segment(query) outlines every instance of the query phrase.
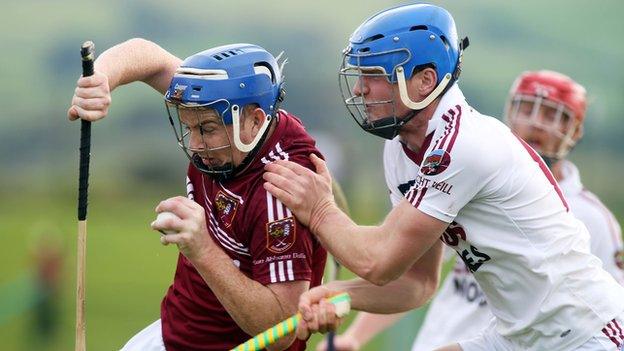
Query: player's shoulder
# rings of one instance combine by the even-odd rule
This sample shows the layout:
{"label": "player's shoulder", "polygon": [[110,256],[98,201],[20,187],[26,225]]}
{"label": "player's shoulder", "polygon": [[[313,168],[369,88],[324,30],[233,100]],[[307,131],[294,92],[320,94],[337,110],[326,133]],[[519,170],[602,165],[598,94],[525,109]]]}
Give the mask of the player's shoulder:
{"label": "player's shoulder", "polygon": [[431,144],[425,156],[424,165],[428,158],[439,159],[449,158],[463,168],[471,168],[478,167],[479,169],[496,168],[509,157],[509,148],[507,147],[513,135],[506,126],[494,117],[483,115],[467,104],[459,104],[452,107],[443,114],[434,134]]}
{"label": "player's shoulder", "polygon": [[303,165],[307,167],[311,167],[311,161],[308,159],[310,154],[315,153],[320,156],[321,155],[316,146],[316,142],[306,130],[301,120],[296,116],[284,110],[280,110],[278,124],[275,132],[275,136],[267,140],[267,144],[266,151],[262,156],[261,160],[264,165],[280,159],[292,161]]}

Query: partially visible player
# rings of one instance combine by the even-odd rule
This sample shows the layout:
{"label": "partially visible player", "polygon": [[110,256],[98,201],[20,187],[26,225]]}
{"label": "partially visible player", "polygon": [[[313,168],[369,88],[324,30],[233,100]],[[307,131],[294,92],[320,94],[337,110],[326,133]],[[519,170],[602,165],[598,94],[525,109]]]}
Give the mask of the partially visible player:
{"label": "partially visible player", "polygon": [[[123,347],[123,351],[228,350],[293,314],[300,294],[321,282],[327,253],[289,209],[261,187],[265,165],[279,159],[288,159],[310,168],[309,153],[320,154],[298,118],[279,107],[284,95],[282,67],[272,55],[258,45],[236,44],[209,49],[193,55],[182,61],[151,42],[136,38],[109,49],[95,61],[95,75],[80,79],[68,113],[70,119],[80,118],[95,120],[105,117],[110,101],[110,90],[133,81],[143,81],[164,94],[168,118],[175,132],[176,139],[169,141],[181,148],[190,161],[185,185],[187,197],[174,197],[160,203],[155,211],[174,213],[173,219],[156,219],[151,228],[175,233],[161,236],[163,244],[176,243],[180,251],[175,277],[161,304],[160,319],[138,333]],[[303,350],[306,343],[290,336],[271,346],[269,350]]]}
{"label": "partially visible player", "polygon": [[[582,86],[563,74],[546,70],[533,72],[524,72],[515,81],[510,91],[504,114],[510,128],[536,150],[549,166],[575,216],[585,224],[589,231],[591,239],[591,252],[602,260],[603,266],[620,284],[624,285],[624,266],[622,262],[623,248],[620,226],[611,212],[601,203],[599,199],[582,185],[577,167],[565,157],[582,136],[586,110],[586,92]],[[488,307],[484,295],[473,276],[460,258],[456,256],[456,264],[445,280],[431,305],[411,351],[429,350],[445,345],[457,339],[463,339],[476,334],[486,328],[493,316]],[[335,340],[338,350],[355,350],[404,315],[380,315],[361,313],[347,330]],[[393,184],[389,176],[388,185],[392,193],[405,192],[405,185]],[[386,163],[391,156],[386,152],[385,157]],[[393,206],[399,203],[392,197]],[[325,350],[323,343],[318,350]],[[386,169],[392,165],[387,164]]]}
{"label": "partially visible player", "polygon": [[404,195],[391,188],[398,202],[380,226],[359,226],[335,207],[330,190],[331,178],[323,161],[312,155],[316,173],[286,160],[266,165],[265,188],[285,203],[340,262],[363,279],[335,282],[312,289],[301,296],[299,306],[303,319],[298,328],[298,336],[304,338],[310,333],[335,328],[337,322],[332,305],[325,302],[325,298],[344,291],[351,293],[353,309],[379,313],[395,313],[421,306],[434,294],[438,284],[442,242],[456,251],[482,288],[495,318],[489,328],[473,338],[443,347],[444,351],[537,350],[561,351],[582,350],[619,350],[624,340],[621,327],[624,323],[624,289],[601,266],[600,260],[589,252],[589,235],[585,226],[572,215],[566,200],[548,168],[533,149],[498,120],[481,114],[466,101],[457,82],[461,70],[462,52],[468,42],[458,38],[453,17],[445,10],[435,5],[413,4],[388,9],[369,18],[351,34],[340,74],[345,102],[357,123],[367,132],[388,139],[389,168],[385,169],[393,184],[404,184],[409,189]]}

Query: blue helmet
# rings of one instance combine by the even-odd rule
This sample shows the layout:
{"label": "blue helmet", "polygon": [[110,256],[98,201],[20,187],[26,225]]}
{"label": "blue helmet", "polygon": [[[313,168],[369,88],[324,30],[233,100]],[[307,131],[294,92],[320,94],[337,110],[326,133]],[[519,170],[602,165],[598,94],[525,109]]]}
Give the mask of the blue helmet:
{"label": "blue helmet", "polygon": [[[352,95],[352,86],[346,77],[360,77],[370,70],[375,70],[375,75],[383,75],[390,83],[398,85],[402,102],[413,111],[422,110],[446,91],[459,76],[462,51],[468,44],[467,39],[459,41],[454,20],[449,12],[438,6],[426,4],[411,4],[392,8],[379,12],[362,23],[349,38],[349,45],[344,51],[343,65],[341,71],[341,88],[347,106],[356,120],[366,131],[390,139],[397,135],[400,127],[410,119],[415,113],[403,117],[391,116],[382,121],[370,122],[368,116],[362,115],[364,99]],[[424,101],[414,102],[409,98],[405,82],[411,78],[415,72],[424,67],[431,67],[437,72],[437,87]]]}
{"label": "blue helmet", "polygon": [[[225,170],[206,166],[188,145],[188,133],[184,132],[179,119],[179,108],[194,109],[211,109],[219,115],[224,125],[233,125],[233,143],[240,151],[249,153],[244,166],[259,148],[269,126],[276,115],[284,94],[281,68],[276,58],[260,46],[249,44],[231,44],[206,50],[186,58],[176,71],[165,95],[167,110],[179,144],[197,168],[205,173],[222,177],[233,175],[236,171],[233,166]],[[267,118],[253,141],[247,145],[240,140],[240,116],[244,107],[253,104],[263,110]],[[172,117],[173,111],[177,114],[177,121]]]}

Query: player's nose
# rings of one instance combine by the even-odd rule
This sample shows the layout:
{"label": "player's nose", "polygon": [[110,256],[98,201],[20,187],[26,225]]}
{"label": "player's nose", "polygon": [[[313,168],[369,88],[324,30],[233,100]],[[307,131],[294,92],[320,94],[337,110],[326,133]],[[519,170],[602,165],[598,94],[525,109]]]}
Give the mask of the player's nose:
{"label": "player's nose", "polygon": [[354,85],[352,89],[352,93],[356,96],[363,96],[368,94],[370,90],[367,84],[366,85],[366,81],[363,77],[359,77],[361,78],[358,78]]}

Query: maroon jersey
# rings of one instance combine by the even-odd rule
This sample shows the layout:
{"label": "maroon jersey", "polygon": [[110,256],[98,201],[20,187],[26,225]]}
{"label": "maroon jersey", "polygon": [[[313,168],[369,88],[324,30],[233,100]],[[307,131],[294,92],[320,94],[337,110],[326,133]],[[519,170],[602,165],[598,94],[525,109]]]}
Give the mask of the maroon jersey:
{"label": "maroon jersey", "polygon": [[[327,254],[307,228],[300,224],[286,207],[263,188],[264,165],[278,159],[287,159],[313,169],[309,156],[312,152],[320,155],[313,139],[309,136],[298,119],[284,111],[280,111],[278,123],[272,135],[268,138],[246,170],[231,180],[218,182],[189,165],[187,184],[187,193],[189,197],[204,207],[209,234],[232,259],[222,264],[234,264],[248,277],[264,285],[299,280],[309,280],[311,287],[320,285],[323,273]],[[252,337],[240,329],[190,262],[180,253],[174,281],[161,304],[162,334],[167,350],[228,350]],[[305,350],[305,343],[297,339],[288,350]]]}

